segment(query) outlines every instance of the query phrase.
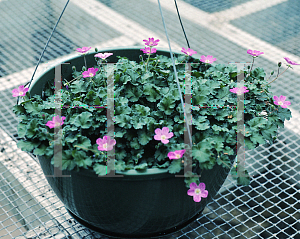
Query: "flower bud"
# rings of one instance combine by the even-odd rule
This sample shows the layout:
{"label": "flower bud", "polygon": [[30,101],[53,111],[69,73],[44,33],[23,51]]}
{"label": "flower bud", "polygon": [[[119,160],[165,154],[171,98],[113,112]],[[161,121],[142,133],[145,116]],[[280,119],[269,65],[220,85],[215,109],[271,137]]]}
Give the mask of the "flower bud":
{"label": "flower bud", "polygon": [[281,67],[282,63],[280,61],[278,64],[278,67]]}
{"label": "flower bud", "polygon": [[98,52],[98,50],[99,49],[95,48],[95,52]]}
{"label": "flower bud", "polygon": [[86,71],[86,67],[84,65],[82,68],[82,71]]}
{"label": "flower bud", "polygon": [[271,73],[272,76],[274,73],[274,69]]}
{"label": "flower bud", "polygon": [[74,66],[72,66],[72,70],[75,71],[76,71],[76,67]]}

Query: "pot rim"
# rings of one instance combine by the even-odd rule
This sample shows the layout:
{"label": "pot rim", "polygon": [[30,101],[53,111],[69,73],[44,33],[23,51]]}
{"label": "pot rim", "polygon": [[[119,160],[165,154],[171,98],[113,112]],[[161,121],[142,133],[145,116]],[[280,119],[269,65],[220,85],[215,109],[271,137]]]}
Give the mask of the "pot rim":
{"label": "pot rim", "polygon": [[[34,76],[34,77],[31,83],[28,92],[29,90],[29,94],[36,83],[41,77],[49,72],[54,68],[59,65],[69,61],[76,58],[84,56],[81,53],[78,52],[78,54],[80,54],[82,55],[75,55],[76,53],[73,53],[60,60],[59,62],[54,63],[46,69],[38,74]],[[139,50],[146,46],[141,45],[141,46],[117,47],[112,47],[108,48],[98,49],[98,52],[94,52],[94,51],[87,54],[85,55],[91,55],[97,53],[102,53],[111,51],[122,50]],[[170,51],[170,50],[166,48],[159,48],[158,46],[157,51],[171,52]],[[178,51],[172,51],[172,53],[177,54],[183,54],[182,52]],[[141,54],[143,54],[142,51]]]}

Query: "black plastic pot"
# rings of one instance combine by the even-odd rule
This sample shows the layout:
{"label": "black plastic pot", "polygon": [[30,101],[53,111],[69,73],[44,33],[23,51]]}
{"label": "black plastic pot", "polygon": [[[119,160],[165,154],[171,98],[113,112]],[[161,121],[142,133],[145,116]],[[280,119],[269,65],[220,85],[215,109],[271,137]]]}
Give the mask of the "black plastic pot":
{"label": "black plastic pot", "polygon": [[[196,219],[206,206],[214,197],[224,182],[230,170],[217,165],[211,170],[203,171],[202,176],[200,181],[206,183],[206,189],[209,193],[207,198],[202,198],[201,202],[194,202],[192,197],[187,195],[188,188],[185,187],[184,178],[167,173],[167,170],[159,169],[149,169],[142,173],[140,173],[135,170],[130,170],[125,173],[116,172],[116,175],[123,173],[124,177],[98,177],[92,169],[80,169],[80,171],[63,171],[63,174],[68,174],[72,177],[46,177],[53,190],[64,204],[73,218],[85,226],[106,235],[113,236],[120,238],[149,238],[175,232],[176,231],[183,228]],[[116,55],[125,56],[132,60],[138,61],[141,53],[140,48],[133,48],[129,49],[106,49],[101,52],[114,52],[113,57],[110,57],[110,62],[117,62]],[[46,81],[54,79],[54,68],[49,70],[35,80],[30,89],[30,94],[41,94],[42,88]],[[70,76],[72,71],[71,68],[74,64],[79,70],[84,60],[80,57],[70,59],[70,65],[62,65],[64,77]],[[39,157],[40,164],[45,175],[54,175],[54,169],[49,160],[43,157]],[[95,64],[93,54],[87,55],[87,64],[90,68]],[[169,51],[158,51],[158,54],[163,54],[169,56]],[[183,171],[177,174],[183,175]]]}

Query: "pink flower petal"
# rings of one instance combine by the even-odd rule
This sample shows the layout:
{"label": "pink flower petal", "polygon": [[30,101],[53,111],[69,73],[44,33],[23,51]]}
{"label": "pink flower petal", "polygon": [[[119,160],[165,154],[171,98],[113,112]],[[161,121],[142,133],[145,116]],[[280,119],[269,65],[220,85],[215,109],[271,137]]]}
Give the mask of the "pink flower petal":
{"label": "pink flower petal", "polygon": [[276,102],[277,101],[279,100],[278,96],[273,96],[273,98]]}
{"label": "pink flower petal", "polygon": [[196,202],[200,202],[201,200],[201,195],[194,194],[196,195],[193,196],[193,200]]}
{"label": "pink flower petal", "polygon": [[286,96],[281,95],[279,98],[280,101],[285,101],[286,97]]}

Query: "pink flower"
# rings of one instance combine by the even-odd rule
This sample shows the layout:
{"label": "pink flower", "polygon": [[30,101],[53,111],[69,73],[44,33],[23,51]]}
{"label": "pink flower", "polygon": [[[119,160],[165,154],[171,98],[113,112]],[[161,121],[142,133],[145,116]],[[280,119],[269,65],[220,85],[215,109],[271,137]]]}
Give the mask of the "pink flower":
{"label": "pink flower", "polygon": [[203,55],[202,54],[200,61],[206,63],[212,63],[217,60],[215,59],[217,58],[213,58],[213,56],[209,55],[206,57]]}
{"label": "pink flower", "polygon": [[30,89],[28,88],[24,88],[24,85],[21,85],[17,88],[12,90],[13,96],[13,97],[24,96],[25,96],[27,91]]}
{"label": "pink flower", "polygon": [[75,49],[78,51],[76,52],[85,53],[91,49],[91,47],[81,47],[83,48],[79,48]]}
{"label": "pink flower", "polygon": [[178,150],[173,152],[169,152],[168,155],[168,156],[170,160],[173,159],[178,159],[182,157],[186,150],[184,149],[182,150]]}
{"label": "pink flower", "polygon": [[248,51],[247,49],[247,53],[253,56],[258,56],[262,54],[264,54],[264,52],[256,51],[258,50],[253,50],[249,49]]}
{"label": "pink flower", "polygon": [[162,143],[166,144],[170,141],[168,139],[172,137],[173,137],[174,134],[172,132],[168,133],[169,132],[169,128],[167,127],[163,127],[162,130],[158,128],[155,131],[156,135],[154,137],[155,140],[161,140],[162,142]]}
{"label": "pink flower", "polygon": [[105,59],[110,56],[114,54],[112,53],[99,53],[95,55],[94,56],[94,57],[98,57],[104,59]]}
{"label": "pink flower", "polygon": [[52,120],[53,121],[49,121],[46,123],[46,127],[47,126],[50,128],[58,127],[64,124],[63,120],[67,117],[62,116],[60,119],[60,116],[56,115],[58,116],[54,116]]}
{"label": "pink flower", "polygon": [[241,95],[247,92],[248,92],[250,91],[246,89],[248,88],[244,86],[245,87],[238,88],[238,87],[231,89],[230,88],[230,92],[235,93],[238,95]]}
{"label": "pink flower", "polygon": [[88,68],[88,71],[84,71],[83,74],[82,72],[83,78],[91,77],[95,76],[96,72],[100,69],[96,68],[91,67],[93,68]]}
{"label": "pink flower", "polygon": [[275,96],[273,97],[274,101],[275,106],[276,105],[279,105],[283,108],[288,108],[286,107],[292,103],[289,101],[285,101],[286,97],[286,96],[281,95],[280,97]]}
{"label": "pink flower", "polygon": [[289,64],[294,65],[300,65],[300,64],[298,64],[290,60],[290,59],[286,57],[284,58]]}
{"label": "pink flower", "polygon": [[145,40],[147,39],[143,40],[145,43],[145,45],[151,46],[155,46],[159,44],[157,43],[161,40],[158,40],[160,39],[154,40],[154,38],[149,38],[149,40]]}
{"label": "pink flower", "polygon": [[142,53],[149,54],[156,53],[156,48],[145,47],[145,49],[139,49],[144,52]]}
{"label": "pink flower", "polygon": [[98,145],[98,150],[103,151],[108,151],[112,150],[114,145],[116,144],[116,140],[110,138],[110,136],[104,136],[103,139],[99,138],[96,141],[96,142],[99,146]]}
{"label": "pink flower", "polygon": [[200,183],[198,187],[195,182],[193,182],[190,184],[190,188],[187,192],[187,193],[189,196],[193,196],[193,200],[196,202],[200,202],[201,201],[201,197],[206,198],[208,196],[208,192],[209,191],[205,190],[205,183]]}
{"label": "pink flower", "polygon": [[185,53],[185,54],[190,56],[194,54],[197,54],[197,52],[189,48],[188,49],[182,48],[181,52]]}

